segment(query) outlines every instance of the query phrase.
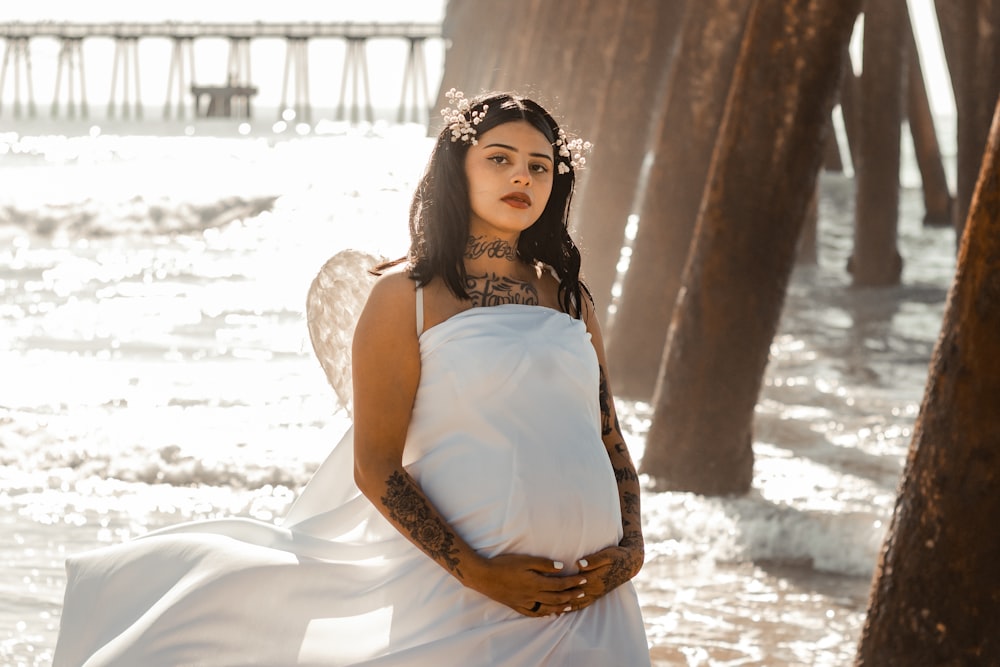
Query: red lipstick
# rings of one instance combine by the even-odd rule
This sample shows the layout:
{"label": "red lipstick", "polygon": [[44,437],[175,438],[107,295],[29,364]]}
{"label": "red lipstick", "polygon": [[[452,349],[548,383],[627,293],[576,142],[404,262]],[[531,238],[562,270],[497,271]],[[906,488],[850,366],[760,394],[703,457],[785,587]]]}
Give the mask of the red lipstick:
{"label": "red lipstick", "polygon": [[520,192],[510,192],[500,199],[512,207],[525,209],[531,206],[531,198],[526,193]]}

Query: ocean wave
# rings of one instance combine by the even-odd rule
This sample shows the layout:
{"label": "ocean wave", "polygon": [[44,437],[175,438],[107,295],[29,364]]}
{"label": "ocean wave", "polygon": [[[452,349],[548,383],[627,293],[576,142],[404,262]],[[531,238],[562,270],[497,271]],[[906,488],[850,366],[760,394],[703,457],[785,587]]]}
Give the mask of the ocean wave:
{"label": "ocean wave", "polygon": [[224,226],[234,221],[251,219],[273,209],[278,196],[263,196],[251,197],[229,196],[213,201],[198,203],[161,198],[149,200],[142,196],[135,196],[126,200],[111,203],[105,199],[88,199],[78,202],[21,206],[14,204],[0,205],[0,226],[13,226],[34,235],[46,237],[64,235],[73,238],[98,238],[126,235],[163,235],[193,233]]}
{"label": "ocean wave", "polygon": [[870,577],[885,533],[885,515],[880,509],[845,511],[841,508],[826,510],[800,508],[789,504],[777,503],[755,493],[743,497],[711,498],[684,493],[664,493],[644,495],[645,535],[650,558],[662,555],[673,558],[706,559],[719,563],[737,563],[746,562],[780,564],[851,576]]}

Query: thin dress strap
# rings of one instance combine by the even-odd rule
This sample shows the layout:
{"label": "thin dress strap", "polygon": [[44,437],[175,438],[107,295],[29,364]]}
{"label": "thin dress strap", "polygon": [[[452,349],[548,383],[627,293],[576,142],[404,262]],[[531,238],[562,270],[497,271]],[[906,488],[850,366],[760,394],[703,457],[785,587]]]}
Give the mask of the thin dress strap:
{"label": "thin dress strap", "polygon": [[416,286],[416,332],[418,337],[422,334],[424,321],[423,296],[422,286]]}

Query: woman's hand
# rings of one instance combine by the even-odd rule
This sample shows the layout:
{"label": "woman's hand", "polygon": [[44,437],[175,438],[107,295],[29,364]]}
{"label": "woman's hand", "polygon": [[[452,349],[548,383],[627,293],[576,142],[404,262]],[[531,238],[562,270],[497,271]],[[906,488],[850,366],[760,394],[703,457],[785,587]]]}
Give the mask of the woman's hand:
{"label": "woman's hand", "polygon": [[467,586],[526,616],[539,617],[568,612],[576,608],[575,604],[586,597],[582,587],[588,578],[582,574],[564,575],[564,564],[550,559],[514,554],[504,554],[491,558],[482,560],[479,565],[467,573],[465,582]]}
{"label": "woman's hand", "polygon": [[578,563],[580,573],[588,582],[581,587],[585,596],[570,603],[573,611],[584,608],[635,576],[641,568],[644,558],[643,544],[609,547],[580,559]]}

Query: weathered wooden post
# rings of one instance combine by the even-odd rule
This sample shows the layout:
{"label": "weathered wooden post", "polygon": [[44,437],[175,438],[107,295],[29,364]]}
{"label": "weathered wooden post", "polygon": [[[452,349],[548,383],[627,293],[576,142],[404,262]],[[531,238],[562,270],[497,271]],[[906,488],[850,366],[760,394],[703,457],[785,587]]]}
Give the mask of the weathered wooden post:
{"label": "weathered wooden post", "polygon": [[982,150],[989,129],[990,115],[1000,90],[1000,68],[994,64],[1000,61],[1000,4],[994,0],[935,0],[935,7],[941,31],[942,41],[955,95],[957,118],[957,177],[953,220],[956,230],[956,238],[961,238],[982,156]]}
{"label": "weathered wooden post", "polygon": [[[453,87],[458,88],[464,87],[470,65],[468,54],[468,41],[463,41],[463,35],[467,34],[472,22],[474,0],[447,0],[441,28],[445,47],[443,69],[435,108],[440,108],[447,104],[446,92]],[[433,116],[430,120],[431,130],[438,125]]]}
{"label": "weathered wooden post", "polygon": [[[802,265],[817,265],[818,259],[819,217],[818,213],[819,183],[817,182],[808,205],[799,239],[799,244],[796,262]],[[828,132],[832,133],[832,128],[828,128]]]}
{"label": "weathered wooden post", "polygon": [[848,265],[855,286],[876,286],[899,284],[902,268],[902,259],[897,248],[897,221],[898,217],[901,119],[903,107],[903,75],[905,38],[904,23],[908,21],[905,0],[865,0],[863,70],[860,79],[860,118],[858,124],[860,136],[855,172],[856,192],[854,249]]}
{"label": "weathered wooden post", "polygon": [[734,69],[751,0],[699,0],[688,4],[677,54],[672,67],[660,125],[652,142],[654,154],[629,268],[624,278],[622,297],[608,337],[609,373],[618,396],[648,401],[652,396],[680,281]]}
{"label": "weathered wooden post", "polygon": [[[434,135],[439,131],[441,124],[440,116],[436,115],[439,110],[449,105],[445,94],[452,88],[457,88],[471,96],[477,93],[482,86],[481,77],[483,73],[479,68],[485,56],[479,53],[482,43],[476,37],[481,35],[477,28],[477,22],[485,18],[489,7],[476,0],[448,0],[442,26],[442,35],[447,45],[441,82],[434,110],[429,117],[429,132]],[[486,31],[484,38],[498,37],[498,31]],[[505,12],[506,4],[496,8],[492,13]]]}
{"label": "weathered wooden post", "polygon": [[[631,0],[596,0],[576,44],[563,52],[563,58],[566,88],[555,103],[555,108],[563,116],[573,116],[572,126],[567,126],[565,130],[580,135],[592,143],[596,138],[596,130],[607,105],[612,103],[605,94],[611,78],[619,47],[630,49],[631,45],[622,43],[622,29],[625,17],[630,9]],[[582,197],[588,187],[590,172],[584,168],[577,175],[575,196]],[[576,205],[570,225],[575,226],[580,208]]]}
{"label": "weathered wooden post", "polygon": [[607,101],[595,133],[589,139],[594,142],[593,154],[587,165],[588,189],[579,192],[575,207],[577,237],[584,255],[584,277],[601,313],[609,306],[628,217],[632,212],[651,129],[658,117],[659,100],[680,30],[686,0],[630,0],[622,29],[621,40],[626,47],[617,50],[612,77],[603,93]]}
{"label": "weathered wooden post", "polygon": [[830,126],[827,131],[827,137],[824,143],[824,153],[823,170],[831,172],[842,172],[844,168],[842,157],[840,149],[833,126],[833,118],[828,119]]}
{"label": "weathered wooden post", "polygon": [[[551,40],[552,21],[557,20],[559,6],[539,0],[528,0],[527,4],[523,3],[511,5],[516,11],[509,25],[515,32],[508,34],[497,34],[498,43],[493,46],[496,53],[483,55],[484,61],[489,62],[492,56],[491,75],[488,79],[487,88],[502,90],[513,89],[522,94],[530,94],[538,90],[526,90],[522,76],[528,70],[532,71],[529,77],[537,76],[538,66],[536,61],[547,40]],[[492,6],[502,6],[497,4],[485,3]],[[517,46],[510,48],[512,43]]]}
{"label": "weathered wooden post", "polygon": [[745,493],[751,484],[753,459],[751,445],[754,408],[794,262],[799,233],[821,164],[823,137],[841,73],[841,63],[862,0],[754,0],[708,181],[660,374],[653,418],[641,467],[660,487],[714,495]]}
{"label": "weathered wooden post", "polygon": [[849,57],[845,55],[845,70],[840,86],[840,101],[849,153],[851,157],[853,167],[856,173],[859,149],[859,139],[860,131],[858,127],[860,114],[858,101],[860,83],[859,78],[854,72]]}
{"label": "weathered wooden post", "polygon": [[[974,147],[972,162],[972,185],[965,205],[969,205],[976,181],[976,174],[983,155],[983,149],[986,144],[992,121],[994,107],[1000,95],[1000,0],[979,0],[977,4],[976,27],[976,49],[973,59],[971,83],[972,91],[970,98],[973,105],[970,116],[971,123],[969,143]],[[962,217],[961,221],[964,226],[966,218]],[[963,230],[959,229],[959,239]]]}
{"label": "weathered wooden post", "polygon": [[[620,45],[624,49],[630,49],[634,47],[624,42],[622,33],[625,17],[635,3],[631,0],[598,0],[590,11],[576,44],[562,53],[567,87],[558,106],[563,112],[561,116],[579,116],[570,130],[580,133],[589,140],[595,137],[596,127],[607,105],[616,103],[607,99],[605,92],[612,76]],[[588,175],[586,169],[578,175],[577,190],[581,189],[581,180],[585,180]]]}
{"label": "weathered wooden post", "polygon": [[907,107],[908,124],[922,181],[925,210],[924,224],[934,226],[951,225],[953,200],[949,190],[925,83],[917,44],[908,18],[904,28],[907,32]]}
{"label": "weathered wooden post", "polygon": [[968,140],[973,136],[968,132],[971,86],[971,66],[966,63],[974,58],[976,40],[974,20],[976,0],[935,0],[935,8],[943,47],[951,81],[956,109],[956,189],[951,224],[956,228],[956,241],[967,214],[974,184],[975,172],[979,164],[978,158],[971,155],[981,147]]}
{"label": "weathered wooden post", "polygon": [[[480,1],[482,8],[479,21],[486,21],[491,28],[484,33],[482,23],[466,38],[472,40],[473,49],[469,56],[477,64],[476,87],[468,93],[474,94],[484,90],[504,90],[517,89],[517,78],[519,58],[538,53],[543,46],[539,40],[544,38],[547,26],[540,20],[541,6],[538,0],[515,0],[503,3],[484,3]],[[531,59],[526,59],[523,66],[531,68],[532,76],[537,72],[537,67],[532,66]]]}
{"label": "weathered wooden post", "polygon": [[[570,96],[570,81],[581,54],[579,48],[588,34],[588,23],[590,15],[606,0],[576,0],[571,6],[557,2],[542,2],[540,21],[531,38],[525,40],[526,50],[519,54],[512,53],[520,58],[515,66],[508,68],[507,73],[510,83],[503,86],[536,98],[561,116],[560,109]],[[590,43],[587,48],[595,48]]]}
{"label": "weathered wooden post", "polygon": [[996,529],[1000,511],[1000,414],[997,410],[997,397],[1000,393],[1000,107],[998,103],[968,221],[959,249],[957,272],[949,296],[941,334],[932,359],[928,384],[917,422],[893,518],[875,574],[869,608],[855,664],[861,666],[1000,665],[1000,534]]}

